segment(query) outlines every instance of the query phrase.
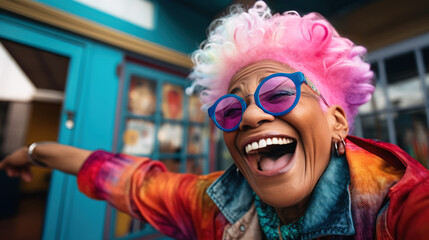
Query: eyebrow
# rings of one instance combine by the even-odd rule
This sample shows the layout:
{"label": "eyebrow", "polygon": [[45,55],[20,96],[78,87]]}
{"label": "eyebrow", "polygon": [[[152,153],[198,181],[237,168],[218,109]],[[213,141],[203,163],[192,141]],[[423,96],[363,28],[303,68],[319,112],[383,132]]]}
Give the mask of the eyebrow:
{"label": "eyebrow", "polygon": [[242,90],[238,87],[237,87],[233,89],[228,93],[231,94],[235,94],[241,91]]}
{"label": "eyebrow", "polygon": [[[233,88],[229,93],[230,94],[236,94],[242,91],[241,88],[237,87]],[[267,77],[271,75],[271,74],[267,76],[265,76],[260,78],[258,82],[258,85]]]}

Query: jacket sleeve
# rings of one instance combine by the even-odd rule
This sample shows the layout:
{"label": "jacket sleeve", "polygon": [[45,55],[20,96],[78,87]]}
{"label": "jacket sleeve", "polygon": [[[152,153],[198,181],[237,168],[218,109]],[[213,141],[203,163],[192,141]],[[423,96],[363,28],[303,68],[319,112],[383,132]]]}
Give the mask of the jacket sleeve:
{"label": "jacket sleeve", "polygon": [[121,154],[113,154],[102,151],[96,151],[86,160],[78,174],[78,185],[80,190],[89,197],[107,201],[116,208],[142,221],[147,222],[161,232],[176,239],[192,239],[204,237],[200,235],[215,234],[215,224],[219,225],[219,211],[205,191],[210,185],[221,173],[219,172],[204,176],[200,176],[189,174],[179,174],[168,172],[163,164],[158,161],[152,161],[147,158],[138,157]]}
{"label": "jacket sleeve", "polygon": [[399,215],[397,219],[397,223],[395,228],[391,229],[392,232],[394,232],[395,239],[411,239],[415,240],[424,239],[429,239],[429,178],[428,178],[421,182],[415,187],[413,189],[406,198],[406,199],[400,207]]}

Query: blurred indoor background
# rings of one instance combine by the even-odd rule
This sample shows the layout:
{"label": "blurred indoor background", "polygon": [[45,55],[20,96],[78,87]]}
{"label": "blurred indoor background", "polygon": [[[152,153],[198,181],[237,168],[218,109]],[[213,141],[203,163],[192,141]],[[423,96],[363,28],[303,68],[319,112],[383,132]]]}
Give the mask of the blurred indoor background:
{"label": "blurred indoor background", "polygon": [[[202,174],[227,168],[232,162],[220,138],[222,134],[214,128],[200,108],[198,97],[184,95],[184,89],[190,84],[186,77],[192,66],[189,55],[205,37],[207,27],[212,20],[226,13],[231,4],[238,3],[247,7],[253,5],[254,1],[226,0],[206,1],[188,0],[0,0],[0,157],[21,146],[37,141],[55,141],[92,150],[99,149],[148,157],[164,162],[170,171]],[[302,14],[318,11],[335,26],[339,33],[368,48],[368,59],[375,74],[376,91],[371,101],[360,109],[354,134],[366,138],[374,138],[397,144],[424,165],[429,168],[428,138],[429,109],[429,0],[266,0],[273,12],[295,10]],[[28,183],[6,177],[5,172],[0,172],[0,239],[167,239],[149,226],[141,223],[99,201],[88,199],[77,190],[75,177],[38,167],[33,167],[34,181]]]}

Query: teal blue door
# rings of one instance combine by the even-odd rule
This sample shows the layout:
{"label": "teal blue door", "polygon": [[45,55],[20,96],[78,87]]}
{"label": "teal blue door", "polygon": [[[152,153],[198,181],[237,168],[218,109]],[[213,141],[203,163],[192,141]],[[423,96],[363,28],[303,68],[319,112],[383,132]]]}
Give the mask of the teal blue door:
{"label": "teal blue door", "polygon": [[[78,87],[82,85],[84,61],[88,54],[86,54],[89,44],[66,33],[23,19],[10,15],[0,13],[0,38],[67,57],[69,60],[68,72],[66,81],[65,94],[62,108],[58,141],[63,144],[84,146],[78,143],[75,130],[80,127],[81,123],[75,122],[73,126],[65,124],[67,120],[74,121],[79,112],[78,105],[81,96],[81,92]],[[55,171],[54,171],[51,181],[45,218],[43,233],[43,239],[73,239],[77,236],[82,237],[79,239],[101,239],[103,230],[102,223],[105,206],[103,203],[84,202],[89,201],[78,192],[75,177]],[[77,203],[81,203],[81,208],[74,207]],[[69,216],[81,216],[75,218]],[[94,226],[94,222],[99,224]]]}

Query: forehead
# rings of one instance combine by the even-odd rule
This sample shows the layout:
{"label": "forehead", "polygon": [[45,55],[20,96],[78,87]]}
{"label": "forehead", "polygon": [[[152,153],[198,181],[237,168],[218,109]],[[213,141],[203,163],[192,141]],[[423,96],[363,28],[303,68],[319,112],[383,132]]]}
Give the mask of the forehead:
{"label": "forehead", "polygon": [[259,80],[264,78],[271,74],[282,72],[280,73],[290,73],[297,72],[293,68],[283,63],[277,61],[271,60],[263,60],[255,63],[250,64],[244,67],[235,74],[232,78],[229,84],[228,91],[239,86],[240,84],[244,84],[248,81],[253,80]]}

